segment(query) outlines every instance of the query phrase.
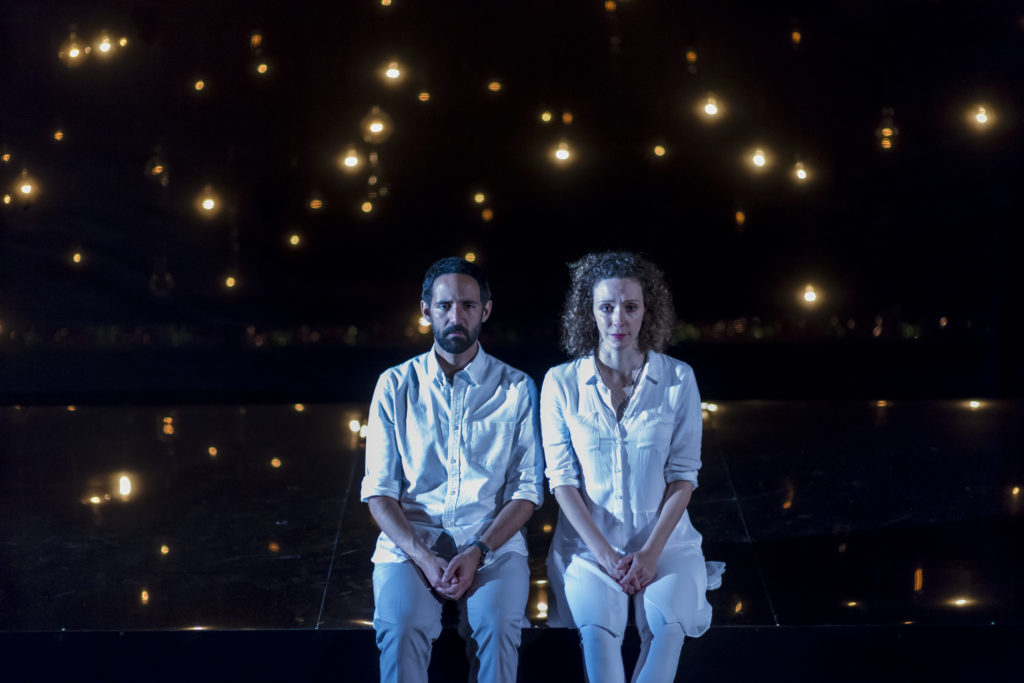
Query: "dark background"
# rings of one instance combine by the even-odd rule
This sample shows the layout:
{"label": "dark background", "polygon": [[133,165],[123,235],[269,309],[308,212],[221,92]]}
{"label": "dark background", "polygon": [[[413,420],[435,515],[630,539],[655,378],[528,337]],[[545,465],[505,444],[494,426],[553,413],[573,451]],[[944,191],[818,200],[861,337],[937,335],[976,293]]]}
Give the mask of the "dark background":
{"label": "dark background", "polygon": [[[541,2],[363,2],[6,2],[0,27],[0,153],[0,193],[12,196],[0,209],[0,401],[365,400],[376,372],[429,344],[417,327],[419,279],[434,258],[473,251],[494,282],[495,309],[484,346],[535,375],[559,360],[557,322],[570,262],[588,251],[617,247],[645,252],[667,270],[680,320],[672,353],[694,364],[705,395],[724,398],[1020,395],[1021,273],[1014,239],[1021,228],[1021,132],[1024,11],[1014,2]],[[93,51],[72,68],[59,55],[73,31],[84,47],[103,32],[129,42],[104,59]],[[375,105],[391,116],[394,134],[380,145],[363,142],[359,122]],[[222,210],[210,219],[193,206],[207,184],[217,193]],[[355,174],[342,173],[336,159],[349,145],[359,149],[365,161]],[[718,96],[724,113],[711,125],[697,111],[709,91]],[[769,153],[769,167],[756,174],[745,158],[759,144]],[[573,163],[556,165],[549,155],[559,140],[571,144]],[[797,299],[806,282],[816,285],[822,300],[812,310]],[[378,74],[390,60],[402,65],[403,79],[390,85]],[[879,145],[886,109],[892,109],[893,148]],[[982,103],[993,119],[982,131],[967,118]],[[16,189],[25,170],[38,187],[27,200]],[[812,173],[806,184],[792,179],[796,160]]]}

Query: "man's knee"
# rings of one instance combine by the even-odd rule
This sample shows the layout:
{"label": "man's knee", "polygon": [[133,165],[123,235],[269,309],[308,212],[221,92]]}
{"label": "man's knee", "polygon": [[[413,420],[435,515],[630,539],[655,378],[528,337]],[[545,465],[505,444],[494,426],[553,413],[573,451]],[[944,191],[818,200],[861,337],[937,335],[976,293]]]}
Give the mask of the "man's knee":
{"label": "man's knee", "polygon": [[621,644],[622,638],[622,633],[603,625],[595,624],[583,624],[578,626],[579,633],[581,641],[585,643],[589,642],[600,643],[617,643]]}

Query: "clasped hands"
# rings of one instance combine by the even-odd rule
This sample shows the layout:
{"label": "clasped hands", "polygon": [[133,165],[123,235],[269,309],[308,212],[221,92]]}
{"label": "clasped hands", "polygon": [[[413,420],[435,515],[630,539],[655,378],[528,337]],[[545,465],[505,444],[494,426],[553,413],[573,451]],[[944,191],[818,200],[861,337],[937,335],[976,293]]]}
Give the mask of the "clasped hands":
{"label": "clasped hands", "polygon": [[602,569],[617,582],[626,594],[631,595],[639,592],[648,586],[656,577],[657,558],[652,551],[641,550],[621,557],[613,551],[606,556],[600,563]]}
{"label": "clasped hands", "polygon": [[465,594],[472,586],[480,560],[480,550],[475,547],[471,547],[457,555],[449,562],[431,552],[428,557],[416,562],[431,588],[442,597],[452,600],[457,600]]}

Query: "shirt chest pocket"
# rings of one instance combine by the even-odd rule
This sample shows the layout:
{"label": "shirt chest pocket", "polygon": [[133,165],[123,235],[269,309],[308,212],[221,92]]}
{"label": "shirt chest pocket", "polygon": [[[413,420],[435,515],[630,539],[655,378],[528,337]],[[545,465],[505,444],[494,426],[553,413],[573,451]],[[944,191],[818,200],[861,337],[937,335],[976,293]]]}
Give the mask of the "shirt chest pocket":
{"label": "shirt chest pocket", "polygon": [[643,411],[636,417],[635,422],[630,430],[634,436],[635,443],[641,448],[667,452],[671,442],[675,426],[675,415],[660,411]]}
{"label": "shirt chest pocket", "polygon": [[566,421],[569,426],[572,445],[577,454],[597,452],[601,451],[603,447],[607,447],[614,439],[608,432],[600,415],[596,413],[581,413],[576,415],[566,415]]}
{"label": "shirt chest pocket", "polygon": [[514,423],[506,421],[481,421],[473,421],[467,426],[466,457],[470,464],[479,466],[488,471],[504,471],[507,467],[513,439]]}

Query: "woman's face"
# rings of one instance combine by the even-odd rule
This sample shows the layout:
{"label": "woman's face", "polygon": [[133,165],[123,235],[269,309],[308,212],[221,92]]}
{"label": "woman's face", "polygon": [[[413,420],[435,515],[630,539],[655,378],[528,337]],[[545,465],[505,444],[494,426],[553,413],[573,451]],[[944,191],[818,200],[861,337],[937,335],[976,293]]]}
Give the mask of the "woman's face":
{"label": "woman's face", "polygon": [[630,348],[638,348],[637,342],[644,315],[643,289],[637,280],[626,278],[613,278],[599,281],[593,288],[593,315],[598,329],[601,348],[606,351],[617,352]]}

